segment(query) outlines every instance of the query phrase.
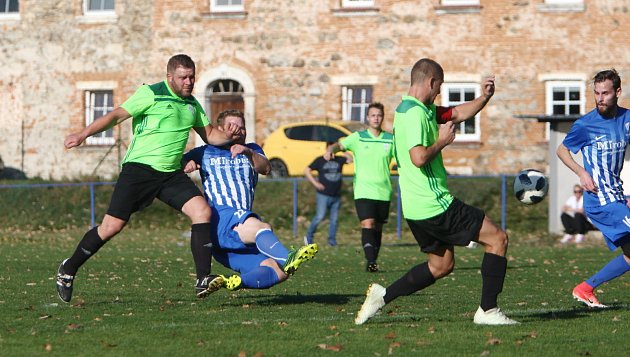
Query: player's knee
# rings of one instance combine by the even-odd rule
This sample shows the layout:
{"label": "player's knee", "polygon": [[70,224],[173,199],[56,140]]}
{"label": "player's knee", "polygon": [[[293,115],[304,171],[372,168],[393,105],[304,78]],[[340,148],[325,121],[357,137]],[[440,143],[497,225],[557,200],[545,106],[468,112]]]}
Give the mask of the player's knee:
{"label": "player's knee", "polygon": [[116,221],[104,220],[98,228],[98,233],[101,239],[108,240],[118,234],[124,227],[126,222],[122,221]]}
{"label": "player's knee", "polygon": [[431,273],[435,279],[439,279],[444,277],[450,274],[454,269],[454,261],[450,260],[452,261],[448,261],[442,262],[438,264],[430,264],[429,266]]}
{"label": "player's knee", "polygon": [[506,232],[502,230],[498,230],[495,234],[494,233],[487,242],[486,247],[487,247],[486,251],[490,253],[496,254],[502,256],[506,254],[509,240]]}
{"label": "player's knee", "polygon": [[272,268],[276,273],[280,283],[288,278],[287,274],[284,272],[277,262],[277,261],[271,258],[270,258],[263,260],[260,264],[260,266],[266,266]]}
{"label": "player's knee", "polygon": [[194,211],[192,214],[191,219],[193,219],[193,221],[202,222],[209,222],[211,217],[211,211],[210,207],[206,204],[202,204],[204,205],[199,205]]}

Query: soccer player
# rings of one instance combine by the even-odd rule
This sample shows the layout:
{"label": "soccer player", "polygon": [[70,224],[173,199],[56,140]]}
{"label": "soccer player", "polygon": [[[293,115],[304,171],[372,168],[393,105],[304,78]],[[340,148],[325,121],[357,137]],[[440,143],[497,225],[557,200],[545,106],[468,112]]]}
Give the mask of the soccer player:
{"label": "soccer player", "polygon": [[[341,192],[343,180],[342,171],[344,164],[352,162],[352,156],[348,153],[347,156],[335,156],[332,160],[327,160],[322,156],[315,158],[311,164],[305,168],[304,173],[308,181],[313,185],[316,190],[316,212],[312,219],[311,223],[304,238],[304,243],[309,244],[313,243],[313,238],[318,226],[324,219],[327,211],[329,211],[329,219],[328,246],[337,246],[336,235],[339,209],[341,204]],[[318,178],[313,177],[312,171],[318,171]],[[336,143],[333,142],[327,142],[327,148]]]}
{"label": "soccer player", "polygon": [[190,57],[182,53],[170,58],[167,64],[166,80],[150,85],[143,85],[119,107],[99,118],[79,132],[68,135],[64,143],[67,149],[77,147],[88,137],[112,127],[133,116],[133,139],[125,156],[120,174],[115,187],[108,210],[100,225],[92,228],[85,234],[70,258],[63,260],[59,266],[56,281],[58,295],[65,303],[71,300],[74,280],[78,269],[106,243],[123,229],[132,214],[150,205],[156,197],[175,209],[184,213],[191,219],[191,248],[196,269],[197,279],[195,289],[198,297],[203,297],[217,287],[219,277],[211,275],[210,209],[196,186],[181,169],[181,158],[192,127],[205,142],[222,145],[230,141],[233,135],[239,128],[231,126],[221,131],[214,130],[199,103],[192,95],[195,79],[195,64]]}
{"label": "soccer player", "polygon": [[390,177],[390,164],[393,158],[393,135],[382,130],[382,125],[384,117],[384,107],[381,103],[375,102],[368,105],[367,119],[368,129],[356,132],[340,140],[336,144],[329,146],[323,156],[327,160],[331,160],[338,151],[351,151],[354,158],[354,195],[355,205],[361,228],[361,240],[366,261],[366,272],[378,272],[377,258],[381,247],[383,226],[388,219],[392,189]]}
{"label": "soccer player", "polygon": [[216,121],[218,130],[227,130],[228,125],[240,128],[231,143],[223,146],[206,145],[192,150],[184,155],[184,172],[191,172],[199,168],[206,198],[212,209],[212,231],[213,257],[226,267],[241,273],[241,277],[234,275],[227,277],[219,275],[218,286],[233,290],[240,288],[265,289],[284,281],[297,270],[302,263],[313,258],[317,251],[317,244],[311,244],[295,249],[289,250],[280,242],[268,223],[263,222],[252,210],[255,187],[258,181],[258,174],[269,174],[271,167],[260,146],[254,143],[245,143],[246,132],[243,113],[237,110],[226,110],[219,114]]}
{"label": "soccer player", "polygon": [[411,71],[411,84],[408,93],[396,109],[394,120],[394,139],[399,175],[403,214],[422,251],[428,255],[427,261],[414,267],[387,288],[375,283],[369,286],[366,299],[355,319],[355,324],[362,324],[375,315],[378,310],[398,297],[408,295],[425,288],[451,273],[454,267],[454,246],[466,246],[473,240],[484,246],[485,252],[481,266],[482,286],[481,303],[474,316],[474,323],[488,325],[517,324],[515,320],[510,319],[498,308],[497,297],[502,290],[507,266],[506,252],[508,244],[507,234],[499,228],[479,209],[465,204],[450,194],[446,184],[447,177],[441,153],[443,149],[455,140],[455,125],[476,115],[492,97],[495,89],[493,76],[484,79],[482,96],[451,108],[436,107],[434,103],[444,79],[443,69],[436,61],[425,58],[416,62]]}
{"label": "soccer player", "polygon": [[[630,270],[630,210],[624,192],[620,175],[624,162],[625,153],[630,137],[630,112],[625,108],[618,106],[618,100],[621,95],[621,79],[615,69],[600,71],[593,79],[596,108],[578,119],[572,126],[566,137],[557,149],[557,155],[563,163],[579,177],[581,185],[586,192],[583,197],[583,205],[586,215],[603,234],[608,247],[612,251],[621,248],[622,254],[614,258],[598,272],[574,288],[572,294],[574,298],[590,307],[605,308],[595,296],[593,290],[602,284],[620,276]],[[575,153],[582,152],[583,167],[573,159],[571,152]]]}

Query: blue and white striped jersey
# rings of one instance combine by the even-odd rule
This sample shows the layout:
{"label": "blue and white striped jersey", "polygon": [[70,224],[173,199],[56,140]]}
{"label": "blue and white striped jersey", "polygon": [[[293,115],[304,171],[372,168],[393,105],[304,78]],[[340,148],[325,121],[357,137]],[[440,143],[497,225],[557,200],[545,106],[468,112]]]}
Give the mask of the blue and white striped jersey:
{"label": "blue and white striped jersey", "polygon": [[614,201],[625,201],[625,197],[620,174],[623,167],[626,148],[630,139],[630,113],[626,108],[618,107],[617,115],[613,118],[604,118],[595,109],[578,119],[573,125],[562,144],[575,154],[581,150],[584,167],[591,176],[599,190],[598,193],[585,192],[584,199],[584,207],[594,207],[603,206]]}
{"label": "blue and white striped jersey", "polygon": [[[211,145],[205,145],[194,149],[185,154],[183,158],[185,163],[193,159],[200,167],[200,172],[206,200],[217,209],[227,206],[236,209],[251,210],[253,204],[255,187],[258,181],[258,176],[248,158],[242,154],[232,158],[229,148],[219,147]],[[253,142],[245,145],[256,153],[264,155],[262,148]]]}

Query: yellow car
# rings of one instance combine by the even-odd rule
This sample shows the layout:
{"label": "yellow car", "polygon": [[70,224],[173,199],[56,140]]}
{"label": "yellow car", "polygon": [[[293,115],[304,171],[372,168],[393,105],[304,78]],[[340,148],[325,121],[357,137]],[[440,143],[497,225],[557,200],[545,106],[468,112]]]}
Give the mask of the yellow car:
{"label": "yellow car", "polygon": [[[305,168],[317,157],[323,155],[326,149],[326,142],[336,142],[341,138],[347,136],[353,132],[363,130],[367,127],[363,123],[352,121],[308,121],[283,125],[268,136],[263,145],[263,149],[271,164],[272,170],[270,176],[274,178],[292,176],[303,176]],[[354,164],[349,164],[343,166],[343,174],[349,176],[354,175]]]}

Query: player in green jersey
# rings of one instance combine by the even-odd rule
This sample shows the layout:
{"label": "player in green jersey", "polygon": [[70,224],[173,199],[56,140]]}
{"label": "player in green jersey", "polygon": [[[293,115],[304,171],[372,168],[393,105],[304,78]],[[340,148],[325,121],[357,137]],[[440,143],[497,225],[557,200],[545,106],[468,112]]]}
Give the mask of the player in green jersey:
{"label": "player in green jersey", "polygon": [[381,245],[383,224],[387,222],[389,212],[392,189],[390,177],[390,164],[393,158],[393,137],[390,133],[383,131],[384,107],[381,103],[375,102],[368,105],[367,119],[368,129],[361,131],[355,132],[327,148],[324,158],[329,161],[334,157],[334,153],[338,151],[352,151],[354,158],[354,195],[355,205],[361,228],[361,239],[366,261],[366,271],[371,272],[378,272],[377,258]]}
{"label": "player in green jersey", "polygon": [[167,66],[166,80],[152,85],[143,85],[126,101],[119,107],[99,118],[79,132],[68,135],[64,143],[67,149],[77,147],[88,137],[108,129],[133,116],[133,138],[123,162],[122,169],[113,192],[109,208],[100,225],[92,228],[82,238],[72,256],[61,263],[58,269],[56,283],[58,295],[65,303],[71,300],[75,275],[80,267],[106,243],[123,229],[132,214],[150,205],[155,197],[191,218],[191,249],[196,269],[197,280],[195,288],[198,297],[204,297],[219,287],[220,276],[210,275],[211,253],[211,231],[210,222],[211,210],[197,187],[183,171],[180,162],[189,136],[189,132],[192,127],[207,144],[222,145],[228,143],[240,128],[232,125],[223,131],[214,130],[200,105],[192,95],[195,79],[195,64],[189,56],[182,54],[170,57]]}
{"label": "player in green jersey", "polygon": [[355,319],[356,324],[364,323],[386,304],[401,296],[409,295],[425,288],[451,273],[454,267],[454,246],[467,246],[472,240],[481,244],[486,248],[481,266],[482,284],[481,302],[474,317],[474,323],[488,325],[505,325],[518,323],[504,315],[497,305],[497,297],[502,290],[507,266],[506,254],[508,243],[507,233],[497,226],[479,209],[465,204],[452,196],[446,185],[446,172],[440,152],[455,140],[455,124],[474,117],[489,101],[495,89],[493,76],[485,78],[482,84],[483,94],[476,99],[451,108],[437,107],[434,103],[444,79],[443,69],[437,62],[426,58],[418,61],[411,71],[411,85],[407,96],[403,96],[402,101],[396,110],[394,121],[395,152],[399,171],[401,196],[404,216],[422,251],[428,255],[428,261],[414,267],[387,288],[375,283],[368,288],[366,299]]}

